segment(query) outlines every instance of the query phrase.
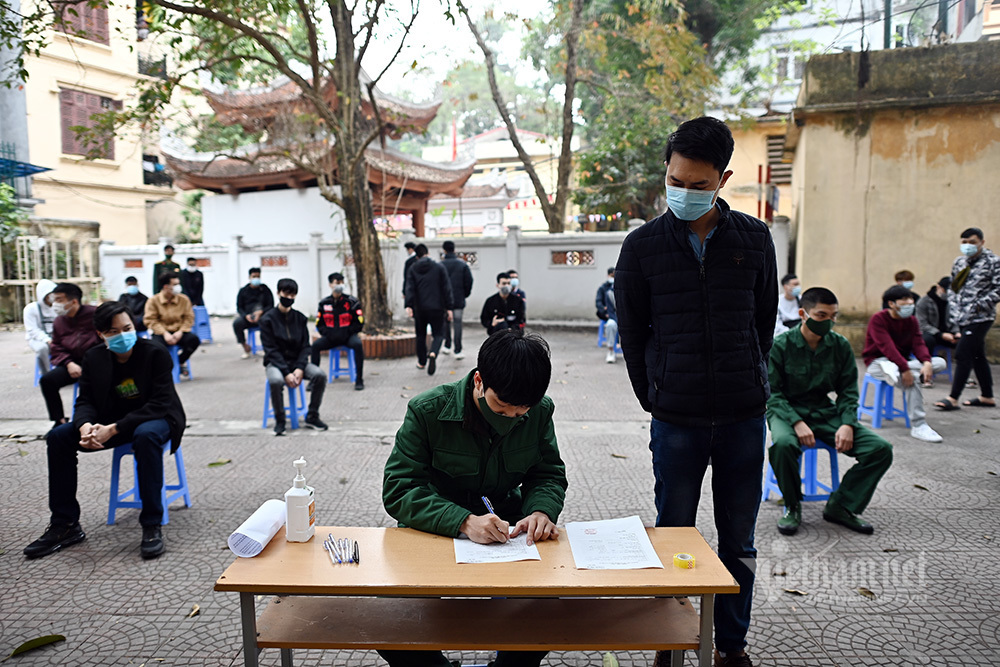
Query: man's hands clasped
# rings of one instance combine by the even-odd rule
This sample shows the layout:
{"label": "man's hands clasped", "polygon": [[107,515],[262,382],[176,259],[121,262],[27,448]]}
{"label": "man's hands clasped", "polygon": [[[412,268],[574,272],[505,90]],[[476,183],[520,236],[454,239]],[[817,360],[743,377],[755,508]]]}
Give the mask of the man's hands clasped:
{"label": "man's hands clasped", "polygon": [[86,423],[80,427],[80,440],[79,445],[85,449],[92,450],[99,450],[104,448],[104,444],[114,436],[118,434],[118,430],[116,424],[107,425]]}

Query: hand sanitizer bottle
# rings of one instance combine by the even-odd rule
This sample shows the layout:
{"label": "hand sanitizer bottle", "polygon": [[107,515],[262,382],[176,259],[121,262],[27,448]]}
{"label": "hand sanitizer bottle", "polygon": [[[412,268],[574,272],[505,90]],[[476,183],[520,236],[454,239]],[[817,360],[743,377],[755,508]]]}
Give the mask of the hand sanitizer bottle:
{"label": "hand sanitizer bottle", "polygon": [[293,463],[297,470],[297,474],[293,482],[293,487],[288,490],[285,495],[286,513],[286,540],[292,542],[306,542],[314,536],[315,530],[315,506],[314,489],[306,485],[303,470],[306,464],[305,458],[300,458]]}

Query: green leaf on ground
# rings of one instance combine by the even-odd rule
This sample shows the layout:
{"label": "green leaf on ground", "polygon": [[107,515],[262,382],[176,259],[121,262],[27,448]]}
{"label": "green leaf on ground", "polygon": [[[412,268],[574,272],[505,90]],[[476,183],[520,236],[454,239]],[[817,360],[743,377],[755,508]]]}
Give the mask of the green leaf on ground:
{"label": "green leaf on ground", "polygon": [[26,456],[30,453],[29,452],[19,448],[18,450],[18,454],[22,457]]}
{"label": "green leaf on ground", "polygon": [[928,488],[918,484],[913,484],[914,488],[925,491],[929,491],[929,489]]}
{"label": "green leaf on ground", "polygon": [[47,635],[38,637],[23,643],[12,651],[12,653],[2,660],[5,661],[12,657],[19,655],[36,648],[61,641],[65,641],[64,635]]}
{"label": "green leaf on ground", "polygon": [[628,458],[628,456],[614,453],[610,453],[613,458],[626,459]]}
{"label": "green leaf on ground", "polygon": [[232,462],[231,459],[226,459],[220,458],[215,461],[209,463],[206,467],[217,467],[226,465]]}
{"label": "green leaf on ground", "polygon": [[855,590],[862,596],[868,599],[873,600],[877,598],[876,594],[869,589],[865,587],[859,587]]}
{"label": "green leaf on ground", "polygon": [[605,652],[603,656],[602,663],[602,667],[619,667],[619,663],[615,655],[610,652]]}

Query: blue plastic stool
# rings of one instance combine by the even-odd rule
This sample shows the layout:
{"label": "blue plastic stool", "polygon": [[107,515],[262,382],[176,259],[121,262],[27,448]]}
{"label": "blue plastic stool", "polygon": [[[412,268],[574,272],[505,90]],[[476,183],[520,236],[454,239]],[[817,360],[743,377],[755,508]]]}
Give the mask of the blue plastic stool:
{"label": "blue plastic stool", "polygon": [[[931,353],[934,356],[944,357],[946,361],[946,365],[945,369],[934,374],[935,376],[937,375],[946,374],[949,382],[953,381],[952,370],[952,349],[954,348],[939,345],[934,347]],[[939,354],[940,350],[944,352],[944,354]]]}
{"label": "blue plastic stool", "polygon": [[[907,404],[905,392],[901,392],[903,396],[903,406],[902,410],[894,407],[894,394],[893,387],[886,382],[873,378],[870,374],[866,373],[863,379],[862,389],[856,418],[861,419],[862,415],[869,415],[872,419],[872,428],[877,429],[881,428],[883,419],[891,421],[896,417],[903,417],[907,428],[910,428],[910,422],[907,411]],[[867,405],[867,398],[871,386],[874,400],[871,405]]]}
{"label": "blue plastic stool", "polygon": [[36,359],[35,365],[34,382],[34,387],[38,386],[42,374],[40,366]]}
{"label": "blue plastic stool", "polygon": [[253,327],[246,330],[248,335],[247,339],[250,345],[251,349],[250,355],[256,355],[258,350],[257,335],[258,330],[259,332],[259,327]]}
{"label": "blue plastic stool", "polygon": [[[606,342],[605,331],[606,320],[600,320],[599,333],[597,346],[601,348],[605,347]],[[621,353],[622,351],[619,343],[620,339],[620,335],[616,335],[615,348],[616,353]]]}
{"label": "blue plastic stool", "polygon": [[[339,346],[329,350],[329,361],[328,382],[332,383],[336,379],[342,376],[348,376],[352,383],[356,382],[356,377],[355,354],[354,350],[345,346]],[[341,369],[341,352],[347,352],[347,368]]]}
{"label": "blue plastic stool", "polygon": [[[308,408],[305,395],[305,380],[295,389],[285,386],[288,391],[288,404],[285,408],[285,413],[290,417],[291,429],[299,429],[299,418],[304,419],[308,413]],[[262,428],[266,430],[268,420],[274,417],[274,413],[270,398],[270,384],[265,380],[264,408],[262,422]]]}
{"label": "blue plastic stool", "polygon": [[[839,470],[836,449],[816,439],[816,445],[812,447],[803,447],[803,453],[800,459],[800,464],[804,470],[802,474],[803,493],[802,500],[811,502],[825,500],[839,487]],[[817,474],[817,450],[822,449],[827,451],[830,457],[831,481],[829,486],[819,481]],[[781,493],[769,461],[766,468],[762,501],[767,501],[772,491],[780,498]],[[821,494],[820,489],[826,492]]]}
{"label": "blue plastic stool", "polygon": [[[128,443],[114,448],[107,525],[115,525],[116,513],[119,508],[136,508],[141,509],[142,503],[139,494],[137,465],[134,459],[134,453],[132,443]],[[174,454],[178,480],[178,484],[167,484],[165,474],[161,494],[163,513],[161,523],[165,525],[169,523],[169,517],[168,508],[169,504],[182,497],[186,508],[192,506],[181,449],[179,447]],[[119,492],[120,466],[121,459],[128,455],[133,455],[133,487],[123,492]],[[163,447],[164,454],[169,453],[172,442],[168,440]]]}
{"label": "blue plastic stool", "polygon": [[212,343],[212,337],[210,319],[206,306],[194,306],[193,309],[195,321],[194,322],[193,333],[198,336],[201,342],[206,343]]}
{"label": "blue plastic stool", "polygon": [[[174,384],[179,384],[181,379],[178,349],[178,345],[169,345],[168,350],[173,361],[172,374]],[[193,379],[193,375],[191,372],[191,360],[190,359],[186,362],[188,373],[188,380]]]}

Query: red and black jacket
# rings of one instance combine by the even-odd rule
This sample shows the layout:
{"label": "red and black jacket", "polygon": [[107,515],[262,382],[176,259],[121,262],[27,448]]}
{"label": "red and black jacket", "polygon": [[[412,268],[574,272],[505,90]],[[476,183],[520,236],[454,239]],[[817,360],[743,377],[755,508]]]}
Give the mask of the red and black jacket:
{"label": "red and black jacket", "polygon": [[347,293],[339,297],[328,296],[319,303],[316,325],[320,334],[324,336],[334,336],[338,334],[350,336],[361,331],[364,323],[363,310],[359,300]]}

